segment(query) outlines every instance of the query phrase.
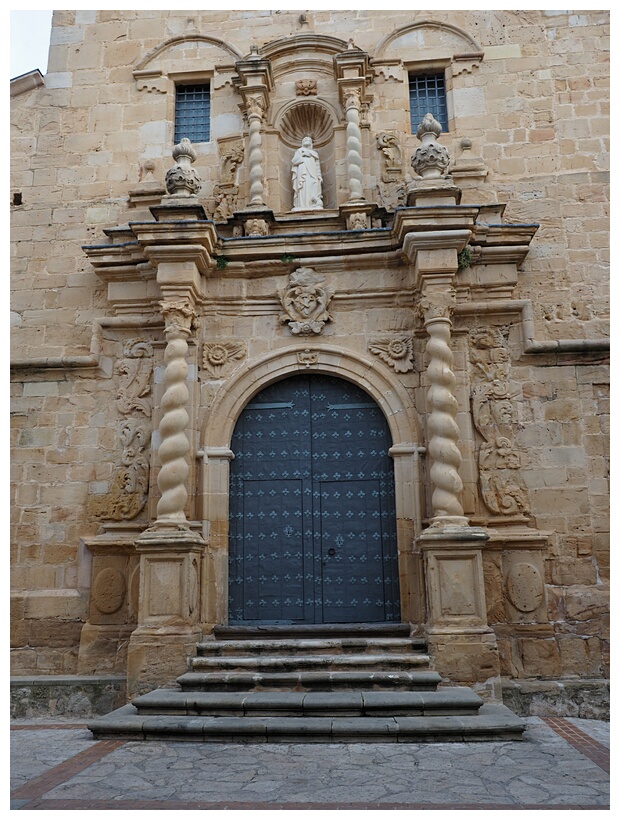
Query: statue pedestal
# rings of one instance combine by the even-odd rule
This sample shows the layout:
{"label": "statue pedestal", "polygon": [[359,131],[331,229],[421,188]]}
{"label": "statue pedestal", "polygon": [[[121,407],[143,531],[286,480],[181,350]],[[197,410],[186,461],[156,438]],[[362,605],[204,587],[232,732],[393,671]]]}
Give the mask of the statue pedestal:
{"label": "statue pedestal", "polygon": [[456,525],[431,526],[419,536],[416,542],[425,559],[428,611],[426,633],[430,652],[433,657],[436,671],[453,684],[473,686],[482,696],[501,701],[499,656],[495,634],[487,622],[482,561],[482,551],[489,537],[482,528]]}
{"label": "statue pedestal", "polygon": [[132,697],[161,685],[172,683],[187,667],[187,658],[195,653],[195,646],[201,635],[198,625],[200,593],[201,561],[206,544],[199,534],[183,529],[154,529],[142,534],[136,542],[136,549],[140,556],[140,585],[138,626],[131,635],[128,651],[128,695]]}

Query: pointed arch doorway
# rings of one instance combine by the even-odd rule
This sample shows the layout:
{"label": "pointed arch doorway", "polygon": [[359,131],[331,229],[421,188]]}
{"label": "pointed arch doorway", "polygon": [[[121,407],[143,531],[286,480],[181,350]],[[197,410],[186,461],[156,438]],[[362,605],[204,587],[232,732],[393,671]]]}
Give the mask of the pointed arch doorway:
{"label": "pointed arch doorway", "polygon": [[248,403],[238,419],[232,439],[233,460],[230,475],[229,540],[229,624],[399,622],[400,617],[393,464],[388,452],[392,442],[386,419],[375,400],[350,382],[330,376],[306,374],[287,378],[265,388]]}

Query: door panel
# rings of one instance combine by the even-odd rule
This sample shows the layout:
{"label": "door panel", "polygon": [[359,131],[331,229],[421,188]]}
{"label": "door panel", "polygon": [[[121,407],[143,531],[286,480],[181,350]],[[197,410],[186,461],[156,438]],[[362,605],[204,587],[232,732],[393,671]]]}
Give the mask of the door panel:
{"label": "door panel", "polygon": [[331,623],[396,621],[400,620],[392,459],[387,455],[391,441],[386,421],[378,406],[360,389],[340,379],[313,375],[295,376],[266,388],[246,406],[236,425],[232,445],[235,458],[231,465],[230,502],[230,623]]}

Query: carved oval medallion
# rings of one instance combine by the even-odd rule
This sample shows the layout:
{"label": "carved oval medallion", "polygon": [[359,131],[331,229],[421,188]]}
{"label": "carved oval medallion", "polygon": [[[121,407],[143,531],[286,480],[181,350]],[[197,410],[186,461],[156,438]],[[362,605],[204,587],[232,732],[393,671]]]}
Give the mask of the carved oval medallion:
{"label": "carved oval medallion", "polygon": [[116,613],[121,607],[125,599],[126,589],[126,584],[124,576],[119,570],[112,567],[108,567],[101,570],[96,576],[92,592],[92,599],[95,606],[101,613],[110,615]]}
{"label": "carved oval medallion", "polygon": [[506,582],[507,595],[514,607],[521,612],[527,613],[536,610],[542,602],[544,594],[544,585],[539,571],[532,563],[522,562],[514,565],[509,571]]}

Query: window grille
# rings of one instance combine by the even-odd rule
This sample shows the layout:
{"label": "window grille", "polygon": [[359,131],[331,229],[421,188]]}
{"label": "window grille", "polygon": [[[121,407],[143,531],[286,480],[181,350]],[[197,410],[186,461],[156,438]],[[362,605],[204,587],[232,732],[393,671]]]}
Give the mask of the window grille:
{"label": "window grille", "polygon": [[178,143],[184,137],[193,142],[208,142],[210,138],[210,84],[193,84],[191,85],[180,85],[176,87],[175,124],[174,142]]}
{"label": "window grille", "polygon": [[418,126],[428,112],[432,113],[435,118],[440,124],[444,132],[448,132],[448,122],[444,73],[423,75],[409,74],[410,112],[412,133],[416,133]]}

